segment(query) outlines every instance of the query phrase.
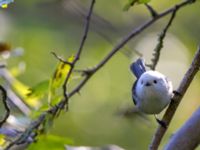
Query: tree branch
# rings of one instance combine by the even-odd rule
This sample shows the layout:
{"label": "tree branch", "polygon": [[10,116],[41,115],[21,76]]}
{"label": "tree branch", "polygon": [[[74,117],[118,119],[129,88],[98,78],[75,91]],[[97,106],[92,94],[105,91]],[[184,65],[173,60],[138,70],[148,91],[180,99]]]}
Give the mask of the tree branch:
{"label": "tree branch", "polygon": [[152,6],[146,3],[145,5],[153,18],[157,16],[158,14],[157,13]]}
{"label": "tree branch", "polygon": [[[183,97],[185,93],[192,81],[194,77],[199,70],[200,64],[200,47],[199,47],[196,53],[191,65],[190,66],[188,70],[184,76],[176,92],[180,94],[174,94],[174,95],[170,104],[163,117],[162,121],[164,121],[167,126],[169,125],[175,113],[177,108],[178,108],[180,101],[181,103],[182,97]],[[149,148],[151,150],[157,150],[164,135],[167,129],[168,128],[162,128],[164,127],[159,126],[155,133],[151,144]]]}
{"label": "tree branch", "polygon": [[185,1],[180,3],[168,9],[163,12],[162,12],[155,17],[149,20],[145,23],[137,28],[132,30],[129,34],[125,37],[112,49],[110,53],[106,55],[104,59],[98,64],[97,65],[97,66],[93,68],[94,73],[95,72],[104,66],[110,59],[112,57],[129,41],[145,30],[146,28],[150,27],[153,23],[167,15],[174,12],[175,10],[177,11],[181,8],[185,6],[194,2],[196,1],[194,0],[187,0]]}
{"label": "tree branch", "polygon": [[88,13],[86,17],[85,29],[84,30],[83,36],[81,41],[80,46],[75,56],[75,58],[71,65],[71,67],[69,71],[68,75],[65,80],[63,86],[63,92],[66,103],[66,107],[68,110],[68,101],[69,97],[68,99],[67,88],[67,84],[69,80],[70,76],[71,72],[72,74],[72,70],[73,70],[76,63],[79,59],[84,45],[87,38],[88,33],[90,24],[91,17],[93,10],[95,2],[95,0],[92,0],[91,3]]}
{"label": "tree branch", "polygon": [[5,114],[5,115],[1,121],[0,122],[0,129],[2,126],[6,121],[10,114],[10,108],[8,107],[7,100],[7,94],[5,89],[0,85],[0,88],[2,100],[6,111]]}
{"label": "tree branch", "polygon": [[[196,1],[194,0],[187,0],[185,1],[180,3],[164,11],[156,16],[157,17],[152,18],[148,21],[142,25],[137,28],[132,30],[129,35],[128,35],[121,40],[105,57],[102,61],[93,68],[88,70],[89,76],[89,77],[85,77],[73,90],[69,93],[69,97],[73,96],[76,93],[80,91],[80,90],[85,84],[91,76],[105,65],[114,55],[115,54],[129,41],[142,32],[147,28],[149,27],[155,22],[165,16],[171,13],[177,12],[179,9],[185,6],[194,2]],[[171,23],[173,19],[172,17],[171,21]]]}
{"label": "tree branch", "polygon": [[165,148],[165,150],[192,150],[196,148],[200,142],[200,127],[199,129],[200,123],[200,106],[196,111],[187,121],[172,137],[168,143]]}
{"label": "tree branch", "polygon": [[55,57],[56,58],[61,62],[64,62],[62,63],[67,64],[71,66],[72,64],[72,63],[65,60],[59,56],[54,52],[51,52]]}
{"label": "tree branch", "polygon": [[147,65],[148,66],[153,70],[155,70],[156,67],[160,57],[160,53],[162,48],[163,48],[164,39],[166,36],[166,34],[174,19],[177,11],[177,9],[174,9],[174,10],[169,20],[169,21],[161,33],[158,38],[158,43],[155,48],[154,51],[153,56],[155,57],[151,59],[152,63],[153,64]]}
{"label": "tree branch", "polygon": [[[75,58],[72,63],[70,63],[66,62],[68,64],[71,66],[69,71],[66,77],[64,84],[63,83],[64,100],[63,100],[48,110],[44,112],[34,121],[30,124],[30,125],[20,137],[14,141],[9,144],[5,149],[5,150],[9,150],[11,148],[15,145],[26,143],[27,140],[26,139],[31,136],[32,133],[39,129],[40,126],[45,122],[45,118],[50,114],[53,116],[57,116],[55,115],[62,110],[65,106],[68,108],[68,102],[69,98],[67,94],[67,84],[69,80],[70,75],[71,75],[75,65],[79,59],[80,56],[87,37],[88,32],[89,30],[90,20],[95,2],[95,0],[92,0],[88,14],[86,18],[86,23],[84,33],[81,41],[80,48],[79,48],[77,53],[75,56]],[[64,60],[56,55],[54,52],[53,54],[59,61],[64,62],[65,62]]]}

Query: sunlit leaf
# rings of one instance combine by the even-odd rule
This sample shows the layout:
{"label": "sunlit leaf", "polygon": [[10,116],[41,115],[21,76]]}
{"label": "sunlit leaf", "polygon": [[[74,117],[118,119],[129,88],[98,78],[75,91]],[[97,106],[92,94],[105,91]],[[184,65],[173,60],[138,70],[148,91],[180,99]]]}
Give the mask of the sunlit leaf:
{"label": "sunlit leaf", "polygon": [[[65,79],[68,74],[71,67],[70,65],[63,62],[59,62],[59,63],[54,74],[52,81],[52,88],[58,88],[63,85]],[[74,56],[70,56],[72,57],[69,57],[67,61],[70,62],[72,62],[74,60]]]}
{"label": "sunlit leaf", "polygon": [[55,95],[53,99],[51,99],[51,105],[53,106],[59,102],[60,102],[63,96],[61,95],[57,95],[56,97]]}
{"label": "sunlit leaf", "polygon": [[[49,86],[50,84],[48,99],[49,103],[52,103],[52,99],[53,100],[57,99],[59,95],[57,94],[56,96],[56,91],[62,87],[65,81],[66,77],[67,77],[71,67],[69,64],[63,62],[59,62],[58,66],[57,67],[55,72],[54,73],[53,77],[50,81]],[[68,62],[73,62],[74,58],[74,56],[72,56],[67,59]],[[70,74],[70,80],[72,76]]]}
{"label": "sunlit leaf", "polygon": [[0,144],[1,146],[5,144],[6,140],[5,142],[5,135],[1,134],[0,135]]}
{"label": "sunlit leaf", "polygon": [[29,106],[36,108],[41,104],[38,97],[28,97],[27,95],[30,91],[29,92],[30,87],[27,86],[18,80],[16,79],[14,79],[12,85],[14,89],[25,101]]}
{"label": "sunlit leaf", "polygon": [[128,3],[124,6],[123,10],[126,11],[128,11],[130,8],[131,7],[135,5],[136,3],[139,4],[144,4],[149,2],[152,0],[128,0]]}
{"label": "sunlit leaf", "polygon": [[13,0],[0,0],[0,7],[5,8],[6,8],[9,6],[7,5],[11,3],[15,1]]}
{"label": "sunlit leaf", "polygon": [[49,85],[49,80],[45,80],[39,83],[33,87],[29,89],[29,93],[27,93],[27,96],[30,97],[42,97],[46,94],[48,93]]}
{"label": "sunlit leaf", "polygon": [[69,138],[65,137],[64,138],[59,136],[51,135],[47,134],[49,135],[45,135],[39,136],[39,138],[38,142],[31,144],[28,148],[28,150],[46,150],[44,149],[53,150],[64,150],[64,145],[69,144],[67,145],[71,145],[73,144],[73,140]]}
{"label": "sunlit leaf", "polygon": [[3,8],[7,8],[8,6],[8,4],[2,4],[1,7]]}

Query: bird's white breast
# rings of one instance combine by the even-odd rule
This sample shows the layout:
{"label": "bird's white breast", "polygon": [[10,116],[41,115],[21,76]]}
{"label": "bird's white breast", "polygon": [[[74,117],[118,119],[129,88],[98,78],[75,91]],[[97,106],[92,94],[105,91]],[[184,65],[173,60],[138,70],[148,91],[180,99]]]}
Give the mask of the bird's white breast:
{"label": "bird's white breast", "polygon": [[159,113],[170,103],[172,95],[172,84],[165,79],[166,77],[162,74],[158,72],[154,71],[147,71],[141,76],[137,83],[135,91],[136,95],[136,100],[138,109],[139,109],[143,112],[149,114],[157,114]]}

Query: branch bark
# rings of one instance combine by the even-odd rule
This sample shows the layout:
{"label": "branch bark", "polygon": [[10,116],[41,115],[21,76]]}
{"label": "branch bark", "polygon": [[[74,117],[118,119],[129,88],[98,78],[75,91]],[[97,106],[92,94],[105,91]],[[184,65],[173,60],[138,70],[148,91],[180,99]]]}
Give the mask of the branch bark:
{"label": "branch bark", "polygon": [[150,70],[155,70],[156,67],[159,61],[162,48],[163,48],[164,40],[166,36],[166,34],[174,19],[176,15],[176,11],[178,10],[174,10],[167,24],[160,34],[158,38],[158,42],[154,50],[153,57],[151,60],[152,62],[152,64],[146,66],[148,66],[152,69]]}
{"label": "branch bark", "polygon": [[[200,47],[199,47],[195,55],[191,65],[190,66],[188,70],[184,76],[177,90],[177,93],[180,93],[174,95],[170,104],[163,117],[162,121],[164,121],[168,127],[168,125],[169,125],[183,97],[192,81],[194,77],[199,70],[200,64]],[[155,133],[151,144],[149,148],[151,150],[157,150],[164,135],[167,130],[167,128],[163,128],[162,126],[159,126]]]}
{"label": "branch bark", "polygon": [[2,126],[6,121],[10,114],[10,109],[7,103],[7,93],[5,89],[0,85],[0,89],[1,93],[0,91],[1,95],[1,98],[3,102],[3,104],[5,108],[5,114],[3,118],[0,122],[0,129]]}
{"label": "branch bark", "polygon": [[[149,20],[137,28],[132,30],[129,34],[122,39],[100,62],[93,68],[88,70],[88,75],[69,93],[69,97],[73,96],[75,94],[80,91],[80,90],[90,78],[90,77],[105,65],[119,50],[125,46],[127,42],[128,42],[142,32],[147,28],[149,27],[155,22],[169,14],[176,12],[181,8],[182,8],[187,5],[195,2],[197,0],[187,0],[175,5],[168,9],[156,15],[156,17],[154,17]],[[173,21],[173,18],[172,19]]]}
{"label": "branch bark", "polygon": [[200,106],[196,111],[180,129],[174,134],[168,143],[165,148],[165,150],[192,150],[196,148],[200,142],[200,110]]}

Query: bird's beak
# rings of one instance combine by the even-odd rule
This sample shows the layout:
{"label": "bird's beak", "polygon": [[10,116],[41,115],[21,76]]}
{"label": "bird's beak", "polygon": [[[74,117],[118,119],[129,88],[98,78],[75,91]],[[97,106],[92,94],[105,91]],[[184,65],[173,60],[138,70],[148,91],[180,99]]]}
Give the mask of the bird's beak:
{"label": "bird's beak", "polygon": [[151,86],[151,83],[148,82],[144,85],[147,86]]}

